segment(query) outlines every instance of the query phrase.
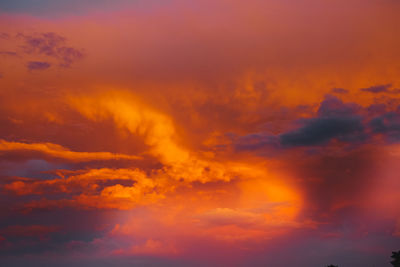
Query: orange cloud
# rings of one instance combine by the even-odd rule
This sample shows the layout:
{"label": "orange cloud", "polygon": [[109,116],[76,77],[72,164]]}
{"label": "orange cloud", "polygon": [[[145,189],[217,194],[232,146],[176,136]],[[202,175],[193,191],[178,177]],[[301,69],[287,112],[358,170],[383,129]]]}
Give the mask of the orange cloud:
{"label": "orange cloud", "polygon": [[188,160],[189,152],[178,145],[174,138],[176,138],[176,132],[171,118],[155,110],[148,107],[135,98],[130,94],[118,92],[107,92],[102,94],[86,97],[74,97],[70,99],[70,104],[85,116],[93,120],[103,120],[111,117],[119,127],[128,129],[131,133],[139,135],[144,137],[144,142],[151,147],[151,153],[161,158],[164,163],[177,163]]}
{"label": "orange cloud", "polygon": [[4,185],[4,190],[20,195],[32,195],[32,194],[45,196],[55,194],[65,193],[69,194],[66,198],[59,200],[50,200],[34,201],[26,203],[25,207],[31,208],[38,207],[71,206],[84,209],[96,208],[103,209],[130,209],[138,205],[149,204],[163,198],[163,192],[170,189],[164,185],[165,181],[148,178],[142,171],[133,169],[116,169],[116,170],[104,168],[105,169],[94,169],[81,173],[73,174],[66,178],[63,177],[49,180],[39,180],[17,181]]}
{"label": "orange cloud", "polygon": [[82,162],[98,160],[116,160],[120,159],[131,160],[137,160],[142,158],[138,156],[119,154],[115,154],[108,152],[79,152],[71,151],[57,144],[47,143],[32,143],[10,142],[0,139],[0,152],[5,153],[17,153],[26,154],[32,152],[38,152],[38,153],[48,157],[70,161],[75,162]]}

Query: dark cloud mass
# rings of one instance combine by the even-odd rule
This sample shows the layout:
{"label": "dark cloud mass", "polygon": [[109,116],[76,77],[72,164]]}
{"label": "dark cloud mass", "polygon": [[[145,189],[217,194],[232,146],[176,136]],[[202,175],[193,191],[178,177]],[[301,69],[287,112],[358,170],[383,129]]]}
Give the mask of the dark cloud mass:
{"label": "dark cloud mass", "polygon": [[364,128],[360,117],[324,117],[320,118],[316,118],[305,121],[305,125],[299,129],[280,135],[281,144],[285,147],[304,146],[309,146],[325,144],[335,138],[341,141],[349,142],[354,141],[360,141],[360,136],[362,136]]}
{"label": "dark cloud mass", "polygon": [[370,140],[376,135],[383,135],[388,143],[400,142],[400,115],[399,108],[393,111],[388,112],[389,106],[383,103],[377,104],[373,104],[364,108],[355,103],[349,102],[346,103],[336,97],[328,94],[320,104],[315,117],[305,119],[301,119],[296,122],[302,126],[292,130],[276,135],[261,132],[233,138],[236,151],[247,151],[264,149],[271,152],[264,152],[265,155],[281,150],[297,147],[327,146],[333,139],[349,145],[354,146],[360,145]]}
{"label": "dark cloud mass", "polygon": [[281,134],[280,137],[281,144],[285,147],[298,146],[309,146],[325,144],[334,138],[346,142],[359,141],[363,139],[364,128],[362,122],[362,117],[355,115],[360,108],[357,104],[351,103],[343,103],[338,97],[327,95],[321,103],[317,113],[319,117],[303,120],[304,126],[296,130]]}
{"label": "dark cloud mass", "polygon": [[400,140],[400,110],[396,112],[390,112],[374,118],[370,121],[370,128],[371,126],[373,132],[379,134],[383,134],[389,142],[399,142]]}
{"label": "dark cloud mass", "polygon": [[323,117],[350,116],[354,116],[359,111],[361,107],[358,104],[354,103],[345,103],[341,100],[335,96],[330,95],[326,95],[324,99],[320,104],[318,111],[318,115],[319,117]]}

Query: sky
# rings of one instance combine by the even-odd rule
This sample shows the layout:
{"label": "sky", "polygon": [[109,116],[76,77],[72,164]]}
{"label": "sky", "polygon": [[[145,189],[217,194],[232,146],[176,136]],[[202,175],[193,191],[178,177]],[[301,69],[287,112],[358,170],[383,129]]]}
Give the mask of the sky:
{"label": "sky", "polygon": [[333,264],[342,267],[390,266],[390,252],[400,250],[400,40],[400,2],[393,0],[247,0],[210,0],[194,1],[172,0],[104,0],[98,1],[36,0],[0,1],[0,261],[5,266],[257,266],[283,267],[292,266],[321,267]]}

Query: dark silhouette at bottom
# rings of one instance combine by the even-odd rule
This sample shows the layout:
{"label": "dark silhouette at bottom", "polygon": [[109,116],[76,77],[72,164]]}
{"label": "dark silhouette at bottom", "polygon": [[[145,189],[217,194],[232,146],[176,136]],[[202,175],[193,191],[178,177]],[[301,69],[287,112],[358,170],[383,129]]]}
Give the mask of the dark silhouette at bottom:
{"label": "dark silhouette at bottom", "polygon": [[[395,252],[397,251],[392,252],[391,258],[394,259],[389,263],[391,263],[393,267],[400,267],[400,249],[399,251]],[[329,266],[325,266],[328,267],[339,267],[336,265],[327,265]]]}
{"label": "dark silhouette at bottom", "polygon": [[392,256],[391,257],[393,260],[392,259],[391,264],[395,267],[400,267],[400,250],[397,252],[392,252]]}

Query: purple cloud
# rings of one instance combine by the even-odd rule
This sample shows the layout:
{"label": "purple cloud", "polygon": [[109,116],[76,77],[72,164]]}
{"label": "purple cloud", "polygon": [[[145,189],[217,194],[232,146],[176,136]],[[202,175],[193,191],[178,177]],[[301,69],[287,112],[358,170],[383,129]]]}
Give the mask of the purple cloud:
{"label": "purple cloud", "polygon": [[21,34],[17,35],[22,38],[23,38],[24,42],[23,48],[27,54],[34,54],[45,55],[56,59],[59,61],[59,65],[63,67],[69,67],[75,62],[80,59],[84,58],[83,52],[75,48],[66,45],[66,38],[63,37],[55,33],[50,32],[48,33],[44,33],[33,36],[30,36]]}
{"label": "purple cloud", "polygon": [[390,91],[388,89],[393,85],[391,84],[385,84],[383,85],[379,85],[373,86],[366,88],[361,88],[360,90],[365,92],[376,93],[386,93]]}
{"label": "purple cloud", "polygon": [[318,110],[318,115],[321,117],[342,116],[356,115],[358,112],[361,108],[360,106],[354,103],[343,103],[340,99],[335,96],[330,95],[326,95],[324,100],[320,103],[320,106]]}
{"label": "purple cloud", "polygon": [[31,61],[27,63],[27,67],[30,71],[35,70],[44,70],[50,68],[51,64],[47,63],[48,62]]}

